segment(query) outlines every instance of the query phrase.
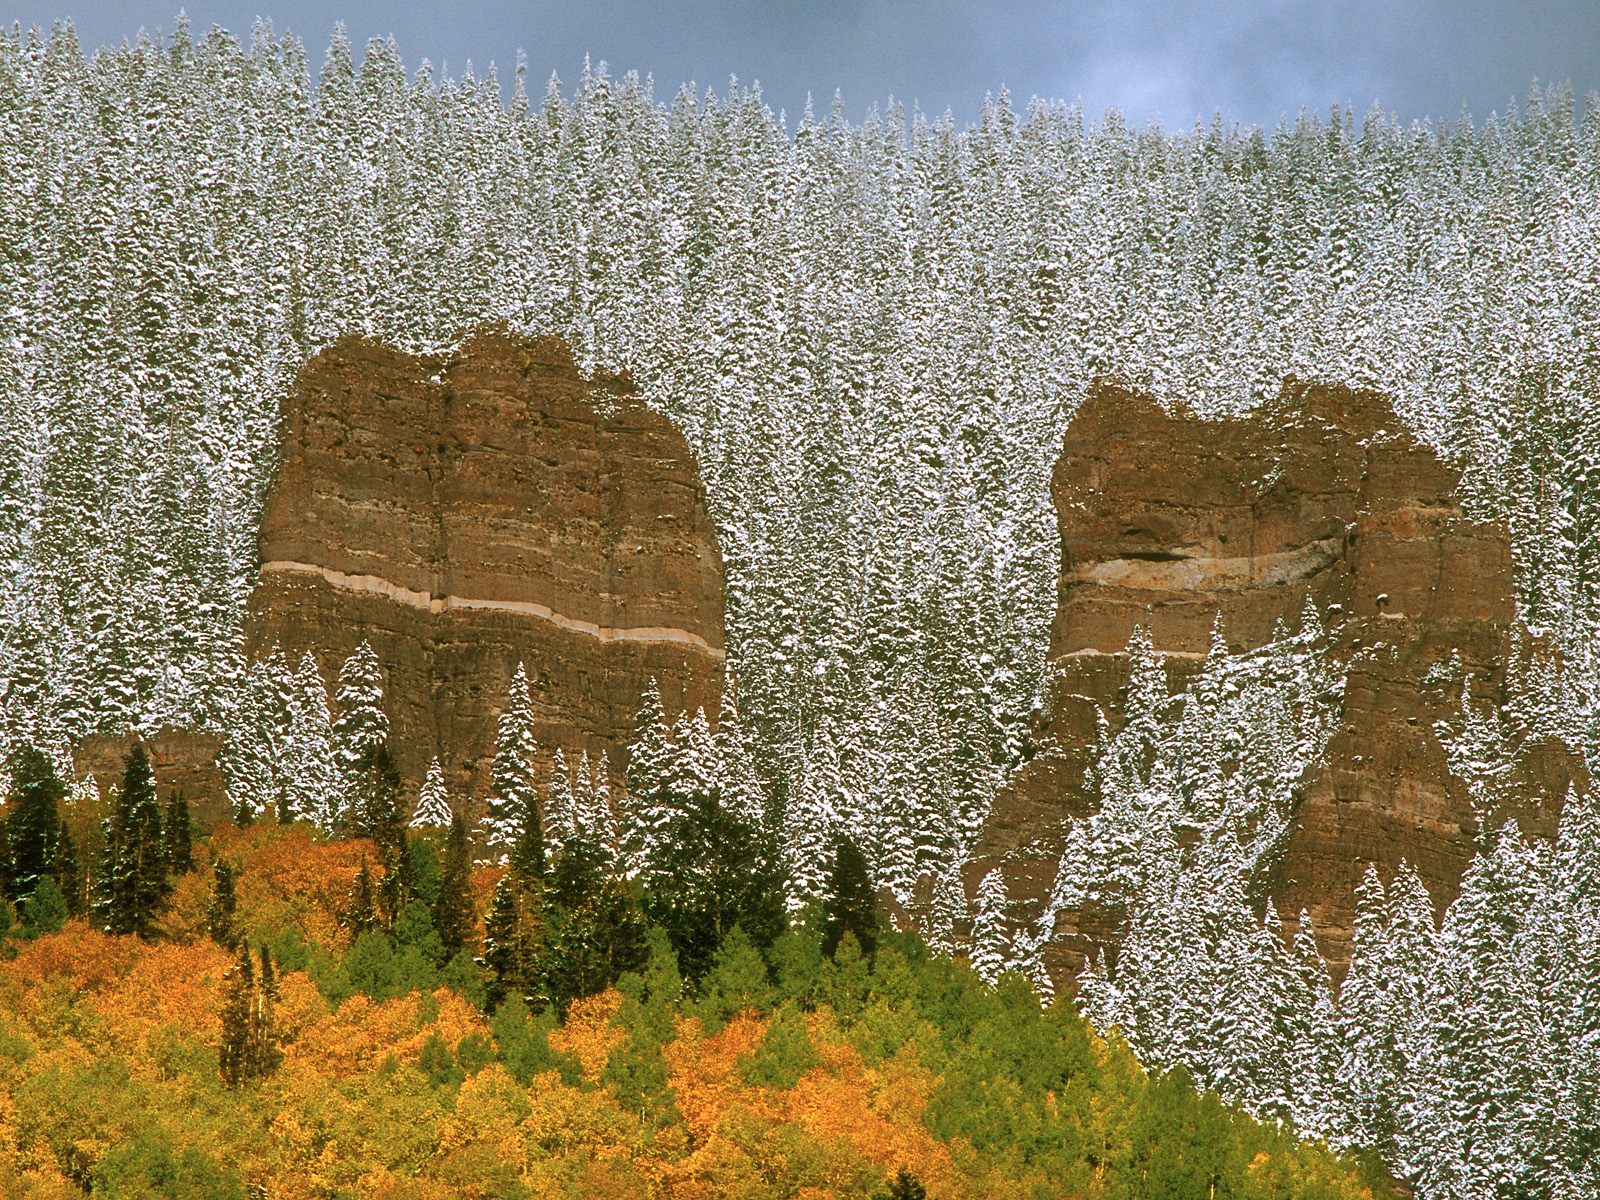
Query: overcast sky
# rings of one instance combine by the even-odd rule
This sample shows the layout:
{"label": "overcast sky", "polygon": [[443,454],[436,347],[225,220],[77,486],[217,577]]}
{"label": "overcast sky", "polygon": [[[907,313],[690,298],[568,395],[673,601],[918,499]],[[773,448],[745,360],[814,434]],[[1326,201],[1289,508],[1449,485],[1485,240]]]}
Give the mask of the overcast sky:
{"label": "overcast sky", "polygon": [[[1271,124],[1306,107],[1323,110],[1336,101],[1363,113],[1376,99],[1404,118],[1457,115],[1464,103],[1479,119],[1525,96],[1532,80],[1571,82],[1580,95],[1600,87],[1600,0],[1132,0],[989,0],[560,0],[438,0],[425,4],[361,0],[190,0],[186,7],[196,34],[216,23],[245,38],[258,14],[301,36],[319,62],[335,20],[344,20],[358,49],[370,36],[394,34],[409,69],[425,57],[456,74],[469,58],[480,73],[494,61],[506,79],[520,49],[539,88],[553,71],[571,83],[587,54],[621,71],[654,75],[658,99],[690,80],[722,90],[730,75],[760,83],[769,102],[795,118],[809,92],[822,110],[838,88],[853,118],[890,96],[936,114],[950,108],[963,123],[976,116],[985,93],[1006,85],[1017,98],[1080,99],[1093,115],[1114,104],[1135,121],[1185,127],[1218,109],[1243,123]],[[179,6],[174,0],[0,0],[0,15],[27,26],[72,17],[85,47],[119,43],[140,31],[171,33]]]}

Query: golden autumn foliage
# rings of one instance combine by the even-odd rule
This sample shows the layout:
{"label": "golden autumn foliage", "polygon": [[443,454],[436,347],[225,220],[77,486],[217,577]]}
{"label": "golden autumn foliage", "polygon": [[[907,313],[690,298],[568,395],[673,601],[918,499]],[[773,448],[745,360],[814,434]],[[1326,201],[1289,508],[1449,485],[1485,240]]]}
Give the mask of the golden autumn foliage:
{"label": "golden autumn foliage", "polygon": [[232,955],[193,932],[205,899],[190,877],[177,890],[164,942],[108,937],[73,921],[59,932],[16,943],[0,968],[0,1195],[13,1198],[107,1195],[324,1200],[329,1197],[709,1200],[796,1197],[869,1200],[903,1166],[938,1200],[1064,1196],[1134,1200],[1157,1127],[1209,1121],[1234,1195],[1260,1200],[1373,1200],[1388,1193],[1327,1152],[1147,1078],[1121,1043],[1097,1038],[1073,1015],[1041,1011],[1027,995],[984,988],[964,966],[929,957],[907,938],[881,949],[874,969],[837,970],[819,955],[814,979],[772,987],[771,1004],[715,1014],[694,997],[653,999],[638,977],[572,1004],[561,1022],[512,1002],[490,1017],[448,985],[381,998],[316,976],[351,945],[336,917],[365,848],[358,842],[321,843],[302,829],[219,830],[206,849],[240,864],[239,925],[267,941],[296,929],[306,959],[277,976],[272,1028],[276,1069],[237,1090],[222,1086],[218,1056]]}

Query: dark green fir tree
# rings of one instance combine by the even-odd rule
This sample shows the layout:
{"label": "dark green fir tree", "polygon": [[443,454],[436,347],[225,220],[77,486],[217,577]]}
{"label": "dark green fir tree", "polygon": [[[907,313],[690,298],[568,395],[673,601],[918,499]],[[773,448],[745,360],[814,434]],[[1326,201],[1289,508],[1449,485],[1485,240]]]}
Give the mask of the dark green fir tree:
{"label": "dark green fir tree", "polygon": [[650,866],[651,886],[645,897],[645,912],[668,933],[685,977],[697,981],[711,966],[725,937],[738,925],[758,948],[768,947],[784,926],[782,878],[776,845],[768,832],[708,795],[700,795],[669,819],[666,838],[653,849]]}
{"label": "dark green fir tree", "polygon": [[69,916],[81,917],[86,910],[82,873],[79,862],[76,843],[64,818],[59,825],[56,853],[56,879],[67,906]]}
{"label": "dark green fir tree", "polygon": [[344,910],[340,917],[341,923],[357,937],[378,927],[380,923],[377,901],[371,874],[367,861],[363,858],[355,878]]}
{"label": "dark green fir tree", "polygon": [[522,820],[517,837],[510,854],[509,865],[512,871],[524,885],[530,885],[545,874],[545,851],[540,806],[536,797],[530,796],[525,800]]}
{"label": "dark green fir tree", "polygon": [[235,939],[234,921],[237,904],[236,888],[237,870],[229,860],[219,858],[213,861],[213,881],[212,892],[206,907],[207,933],[217,944],[226,948],[233,946]]}
{"label": "dark green fir tree", "polygon": [[537,933],[534,909],[514,873],[508,871],[497,883],[485,921],[485,936],[480,964],[489,975],[487,990],[488,1006],[491,1011],[504,999],[515,996],[527,999],[536,993],[538,960]]}
{"label": "dark green fir tree", "polygon": [[471,935],[475,916],[471,887],[471,854],[465,825],[458,813],[452,817],[444,850],[437,897],[432,908],[434,927],[448,957],[463,949]]}
{"label": "dark green fir tree", "polygon": [[169,800],[163,817],[162,828],[165,853],[170,873],[175,877],[184,875],[193,869],[192,827],[188,803],[180,791]]}
{"label": "dark green fir tree", "polygon": [[55,875],[60,827],[59,802],[67,793],[48,756],[30,746],[25,746],[14,756],[6,831],[9,854],[9,900],[20,902],[29,896],[43,878]]}
{"label": "dark green fir tree", "polygon": [[401,783],[397,768],[385,743],[377,743],[363,752],[358,770],[349,817],[350,831],[354,836],[370,838],[375,844],[383,874],[378,886],[377,899],[384,923],[391,926],[403,907],[412,899],[415,889],[414,869],[407,848],[406,819],[400,796]]}
{"label": "dark green fir tree", "polygon": [[905,1166],[901,1166],[893,1177],[886,1181],[873,1196],[873,1200],[927,1200],[927,1193],[925,1188]]}
{"label": "dark green fir tree", "polygon": [[833,957],[843,935],[848,932],[854,935],[863,955],[870,959],[876,951],[879,926],[875,893],[865,857],[852,838],[844,837],[836,846],[828,881],[824,909],[822,946],[825,955]]}
{"label": "dark green fir tree", "polygon": [[156,917],[170,893],[164,837],[152,770],[144,746],[136,742],[129,752],[113,815],[104,825],[105,841],[97,883],[99,895],[95,914],[104,931],[115,934],[132,933],[147,939],[154,935]]}

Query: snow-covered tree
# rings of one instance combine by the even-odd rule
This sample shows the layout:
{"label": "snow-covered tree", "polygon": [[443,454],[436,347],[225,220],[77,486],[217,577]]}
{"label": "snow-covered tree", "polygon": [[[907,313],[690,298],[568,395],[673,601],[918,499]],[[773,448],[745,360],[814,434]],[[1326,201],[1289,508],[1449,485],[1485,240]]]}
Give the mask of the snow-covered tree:
{"label": "snow-covered tree", "polygon": [[446,828],[450,826],[453,815],[449,802],[442,768],[438,757],[434,757],[431,761],[420,789],[418,800],[410,822],[411,826],[419,828]]}
{"label": "snow-covered tree", "polygon": [[1009,899],[999,870],[991,870],[982,879],[976,894],[972,927],[970,962],[984,982],[994,983],[1000,974],[1013,966],[1010,934],[1007,910]]}
{"label": "snow-covered tree", "polygon": [[579,832],[577,804],[573,784],[563,751],[558,747],[553,753],[549,787],[546,789],[543,810],[545,842],[549,852],[556,853],[561,851],[567,840]]}
{"label": "snow-covered tree", "polygon": [[364,639],[340,668],[336,696],[336,714],[332,724],[335,770],[347,803],[371,753],[387,740],[389,725],[383,706],[383,680],[381,666],[375,652]]}
{"label": "snow-covered tree", "polygon": [[311,820],[326,832],[336,828],[344,804],[343,781],[337,766],[335,738],[326,687],[322,674],[314,658],[308,653],[303,655],[295,678],[290,707],[289,722],[283,745],[283,777],[286,782],[285,803],[288,812]]}
{"label": "snow-covered tree", "polygon": [[534,740],[532,699],[525,667],[520,663],[509,685],[506,706],[499,717],[495,757],[492,764],[491,787],[485,829],[490,852],[502,862],[512,853],[532,822],[536,827],[541,820],[535,765],[537,748]]}
{"label": "snow-covered tree", "polygon": [[672,814],[672,803],[668,785],[673,770],[671,737],[657,682],[652,679],[644,694],[636,721],[634,736],[629,746],[625,778],[627,791],[620,832],[625,873],[631,877],[637,875],[662,841]]}

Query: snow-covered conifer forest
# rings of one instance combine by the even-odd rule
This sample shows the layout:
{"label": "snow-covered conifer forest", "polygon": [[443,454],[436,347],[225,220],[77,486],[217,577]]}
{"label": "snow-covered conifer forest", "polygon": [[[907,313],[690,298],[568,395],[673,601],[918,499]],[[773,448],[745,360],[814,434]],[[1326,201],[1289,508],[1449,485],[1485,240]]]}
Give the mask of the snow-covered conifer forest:
{"label": "snow-covered conifer forest", "polygon": [[[654,95],[648,83],[589,67],[569,86],[407,69],[393,43],[334,41],[320,62],[264,25],[244,39],[180,28],[175,38],[84,54],[70,30],[0,35],[0,739],[60,744],[92,730],[248,721],[272,681],[307,764],[307,804],[337,804],[338,713],[300,671],[246,665],[238,641],[280,397],[309,353],[352,330],[431,348],[488,319],[570,338],[584,364],[622,368],[686,430],[703,470],[726,564],[729,653],[740,691],[743,770],[785,803],[792,844],[827,846],[817,830],[853,832],[881,880],[900,891],[931,871],[948,914],[967,903],[950,885],[1005,774],[1030,752],[1059,563],[1048,481],[1068,417],[1097,376],[1218,414],[1249,409],[1292,375],[1382,389],[1420,436],[1465,469],[1469,502],[1512,527],[1524,616],[1561,644],[1566,674],[1520,680],[1521,719],[1600,752],[1600,106],[1552,89],[1493,119],[1402,126],[1383,112],[1310,114],[1268,133],[1214,121],[1181,131],[1131,128],[1116,114],[994,96],[973,128],[890,105],[853,124],[836,104],[782,117],[743,85]],[[1073,831],[1057,897],[1112,888],[1126,912],[1128,946],[1115,969],[1091,967],[1082,995],[1096,1020],[1121,1023],[1147,1063],[1189,1063],[1204,1083],[1342,1144],[1378,1148],[1429,1197],[1592,1196],[1600,1186],[1600,818],[1576,798],[1554,848],[1484,829],[1481,853],[1441,928],[1414,880],[1367,887],[1349,980],[1337,995],[1311,945],[1284,946],[1249,887],[1286,794],[1221,780],[1189,786],[1180,753],[1119,757],[1114,738],[1101,757],[1106,815]],[[1254,761],[1275,784],[1325,742],[1327,679],[1302,634],[1247,661],[1223,663],[1127,734],[1157,746],[1244,728],[1266,740]],[[1034,968],[1041,931],[1009,927],[998,877],[980,889],[971,923],[984,969]],[[1226,674],[1256,699],[1243,707],[1203,691]],[[1460,754],[1494,754],[1494,738],[1475,725]],[[824,863],[792,860],[792,878],[819,880]]]}

